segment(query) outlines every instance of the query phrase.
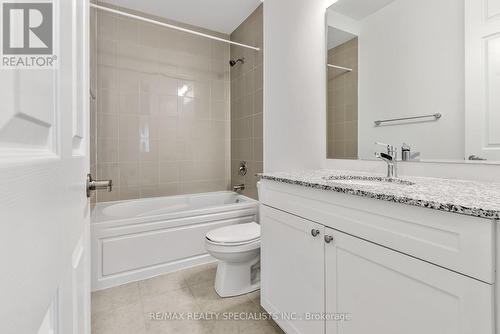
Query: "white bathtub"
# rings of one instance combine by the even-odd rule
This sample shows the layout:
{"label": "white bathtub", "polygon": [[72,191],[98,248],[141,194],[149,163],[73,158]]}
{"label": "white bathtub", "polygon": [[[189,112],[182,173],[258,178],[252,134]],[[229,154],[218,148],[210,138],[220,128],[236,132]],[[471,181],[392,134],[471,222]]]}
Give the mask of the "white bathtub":
{"label": "white bathtub", "polygon": [[257,221],[258,217],[258,202],[233,192],[225,191],[209,193],[102,203],[97,204],[93,211],[91,224],[92,246],[92,290],[98,290],[154,276],[192,266],[213,261],[205,249],[205,234],[210,230],[227,225]]}

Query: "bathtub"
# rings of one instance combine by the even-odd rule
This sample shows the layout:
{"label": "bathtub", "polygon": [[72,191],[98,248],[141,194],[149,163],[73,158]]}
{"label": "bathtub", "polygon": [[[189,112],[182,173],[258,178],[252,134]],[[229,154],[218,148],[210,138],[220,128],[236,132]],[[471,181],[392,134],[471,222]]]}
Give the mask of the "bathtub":
{"label": "bathtub", "polygon": [[101,203],[96,204],[92,212],[91,227],[92,290],[98,290],[166,273],[215,260],[205,251],[205,234],[212,229],[233,224],[245,223],[258,220],[258,202],[233,192],[223,191],[218,192]]}

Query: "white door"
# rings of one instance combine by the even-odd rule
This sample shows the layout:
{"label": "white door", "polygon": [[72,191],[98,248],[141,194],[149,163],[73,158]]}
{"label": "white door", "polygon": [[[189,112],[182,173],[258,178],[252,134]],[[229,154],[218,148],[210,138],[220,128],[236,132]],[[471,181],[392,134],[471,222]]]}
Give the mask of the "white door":
{"label": "white door", "polygon": [[[54,52],[57,56],[58,67],[54,69],[0,69],[0,265],[0,334],[90,333],[88,249],[89,205],[85,191],[85,178],[89,169],[88,134],[88,8],[88,0],[54,0]],[[41,18],[29,11],[30,24],[35,24]]]}
{"label": "white door", "polygon": [[500,34],[500,0],[466,0],[466,38],[465,42],[466,52],[466,106],[465,129],[465,147],[466,159],[472,156],[494,161],[500,161]]}
{"label": "white door", "polygon": [[324,334],[324,320],[311,320],[311,316],[317,316],[324,313],[324,257],[323,226],[287,213],[261,205],[261,281],[261,304],[269,312],[280,317],[275,321],[289,334]]}
{"label": "white door", "polygon": [[325,228],[325,234],[333,236],[333,241],[325,246],[325,260],[326,310],[327,314],[342,313],[350,313],[349,321],[326,321],[326,334],[358,334],[362,333],[379,334],[468,334],[472,333],[493,334],[493,286],[411,257],[331,229]]}

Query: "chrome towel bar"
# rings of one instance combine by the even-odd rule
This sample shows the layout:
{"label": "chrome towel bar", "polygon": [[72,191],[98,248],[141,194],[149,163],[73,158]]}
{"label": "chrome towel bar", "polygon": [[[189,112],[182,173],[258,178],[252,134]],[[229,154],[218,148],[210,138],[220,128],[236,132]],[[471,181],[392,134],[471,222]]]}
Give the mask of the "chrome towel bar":
{"label": "chrome towel bar", "polygon": [[434,114],[426,115],[409,117],[397,118],[392,119],[380,120],[374,121],[374,124],[377,126],[381,125],[383,123],[399,121],[410,120],[426,118],[432,117],[436,119],[434,120],[439,120],[442,116],[442,114],[441,113],[438,113]]}
{"label": "chrome towel bar", "polygon": [[331,64],[327,64],[327,67],[332,68],[343,70],[347,71],[348,72],[352,72],[353,70],[353,69],[341,66]]}

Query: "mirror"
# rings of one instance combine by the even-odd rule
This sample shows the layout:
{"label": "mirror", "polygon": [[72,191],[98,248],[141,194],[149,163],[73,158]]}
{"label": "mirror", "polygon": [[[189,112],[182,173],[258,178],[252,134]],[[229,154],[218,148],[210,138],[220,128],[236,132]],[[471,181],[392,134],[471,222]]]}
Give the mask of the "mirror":
{"label": "mirror", "polygon": [[[378,142],[398,147],[398,160],[421,161],[477,161],[500,162],[500,55],[500,26],[492,20],[499,17],[500,0],[467,0],[463,1],[451,0],[339,0],[328,9],[326,14],[327,28],[327,159],[375,159],[374,152],[385,152],[386,147],[374,144]],[[485,24],[484,8],[488,11]]]}

